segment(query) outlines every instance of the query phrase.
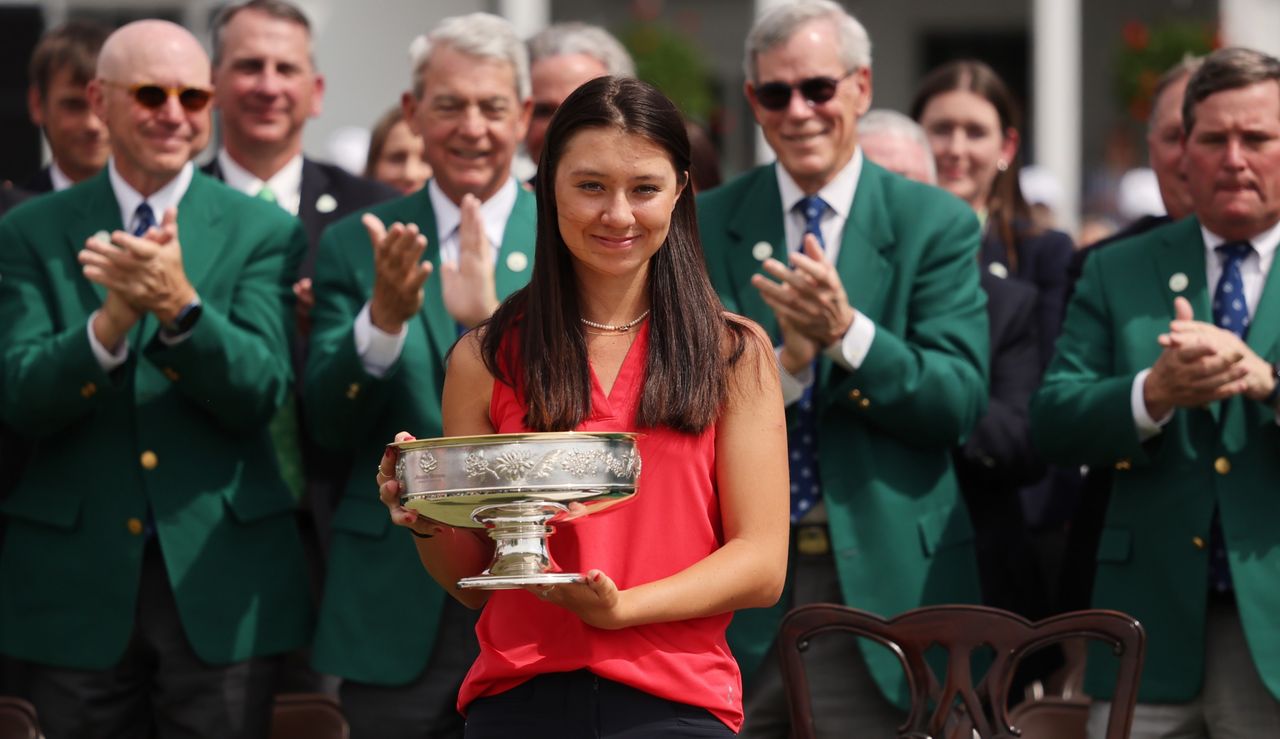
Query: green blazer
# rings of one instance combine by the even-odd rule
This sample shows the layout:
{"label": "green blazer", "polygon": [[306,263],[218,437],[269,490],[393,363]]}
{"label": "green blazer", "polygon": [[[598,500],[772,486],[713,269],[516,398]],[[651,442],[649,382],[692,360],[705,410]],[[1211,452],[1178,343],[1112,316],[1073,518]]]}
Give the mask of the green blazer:
{"label": "green blazer", "polygon": [[[1197,320],[1212,321],[1211,288],[1207,283],[1205,248],[1197,219],[1188,217],[1091,255],[1071,302],[1055,357],[1031,406],[1033,440],[1049,461],[1114,467],[1113,488],[1098,551],[1093,606],[1129,612],[1143,623],[1149,636],[1139,701],[1156,703],[1187,702],[1200,692],[1204,668],[1210,525],[1215,506],[1219,508],[1240,614],[1253,660],[1271,693],[1280,699],[1280,527],[1280,496],[1275,495],[1280,473],[1280,432],[1274,410],[1240,396],[1202,408],[1177,410],[1160,434],[1140,444],[1131,411],[1130,393],[1135,374],[1153,365],[1161,351],[1156,339],[1174,317],[1173,300],[1180,295],[1190,300]],[[1247,343],[1258,355],[1270,361],[1280,360],[1280,270],[1272,268],[1247,335]],[[1100,651],[1092,655],[1086,689],[1094,696],[1110,696],[1114,689],[1114,674]]]}
{"label": "green blazer", "polygon": [[[818,362],[814,395],[819,427],[819,463],[835,558],[846,603],[887,616],[929,603],[978,602],[979,592],[970,521],[960,499],[950,454],[983,414],[987,398],[988,326],[977,265],[980,229],[969,207],[941,190],[908,181],[865,160],[836,265],[852,304],[876,324],[875,340],[859,370],[849,373],[823,356]],[[727,308],[756,320],[777,339],[776,319],[750,282],[766,256],[785,259],[783,216],[774,165],[760,167],[698,199],[701,238],[712,281]],[[775,608],[738,612],[729,630],[730,643],[746,676],[754,670],[774,637],[788,597]],[[870,669],[886,695],[901,703],[906,699],[900,664],[885,650],[866,651]]]}
{"label": "green blazer", "polygon": [[[309,430],[317,444],[356,459],[333,521],[333,539],[313,656],[316,669],[362,682],[385,685],[404,685],[419,677],[426,665],[434,644],[440,610],[447,595],[422,568],[411,535],[392,525],[372,479],[375,466],[398,431],[409,431],[419,438],[440,437],[445,356],[458,337],[458,326],[444,308],[439,277],[439,242],[436,220],[425,188],[412,195],[367,209],[386,222],[416,223],[429,240],[425,256],[437,268],[425,285],[425,301],[417,319],[409,323],[407,337],[399,359],[381,379],[366,373],[354,345],[353,321],[372,295],[374,272],[371,247],[358,212],[332,225],[322,237],[315,277],[316,302],[304,397]],[[498,297],[504,298],[525,284],[531,275],[536,223],[535,197],[521,187],[505,230],[495,274]]]}
{"label": "green blazer", "polygon": [[118,662],[133,629],[147,512],[150,508],[185,633],[198,656],[217,665],[297,648],[308,642],[312,615],[302,550],[293,515],[294,503],[279,474],[267,426],[291,383],[288,343],[293,324],[291,283],[307,243],[301,227],[280,208],[248,198],[197,172],[177,210],[185,271],[203,300],[203,316],[187,339],[170,347],[157,339],[158,322],[148,314],[130,334],[128,362],[108,375],[95,360],[87,335],[87,318],[102,305],[106,291],[84,278],[76,256],[93,233],[122,228],[118,205],[105,172],[66,191],[31,200],[0,221],[0,389],[4,422],[34,439],[34,450],[17,487],[0,508],[8,527],[0,564],[0,651],[20,658],[73,669],[102,670]]}

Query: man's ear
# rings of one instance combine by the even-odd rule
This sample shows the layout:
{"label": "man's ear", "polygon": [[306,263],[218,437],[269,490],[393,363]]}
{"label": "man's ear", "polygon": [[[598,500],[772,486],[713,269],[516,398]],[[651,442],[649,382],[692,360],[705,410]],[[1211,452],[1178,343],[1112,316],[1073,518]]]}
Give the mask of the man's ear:
{"label": "man's ear", "polygon": [[45,119],[43,107],[44,102],[37,85],[33,84],[28,87],[27,96],[27,104],[29,116],[32,123],[38,127],[43,128],[45,123]]}

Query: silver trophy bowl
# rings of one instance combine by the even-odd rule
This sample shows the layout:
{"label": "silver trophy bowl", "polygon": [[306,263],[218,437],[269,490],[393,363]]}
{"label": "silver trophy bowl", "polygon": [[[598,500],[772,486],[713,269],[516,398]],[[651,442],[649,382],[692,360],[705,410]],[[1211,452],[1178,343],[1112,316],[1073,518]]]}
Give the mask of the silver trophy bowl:
{"label": "silver trophy bowl", "polygon": [[594,513],[631,499],[635,495],[641,464],[634,433],[558,432],[435,438],[389,444],[397,453],[395,472],[401,491],[401,505],[423,516],[454,527],[487,529],[496,546],[493,561],[482,574],[458,581],[458,588],[495,590],[584,581],[583,574],[561,572],[550,555],[547,539],[554,531],[553,523]]}

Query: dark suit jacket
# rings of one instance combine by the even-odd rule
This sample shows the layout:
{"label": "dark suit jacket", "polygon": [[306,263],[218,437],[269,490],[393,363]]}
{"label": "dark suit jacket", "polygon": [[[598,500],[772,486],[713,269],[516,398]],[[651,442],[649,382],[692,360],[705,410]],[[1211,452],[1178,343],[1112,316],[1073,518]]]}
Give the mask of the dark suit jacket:
{"label": "dark suit jacket", "polygon": [[[974,212],[947,192],[909,181],[865,160],[835,266],[853,304],[877,325],[874,341],[860,368],[849,373],[824,357],[819,360],[813,395],[817,415],[820,471],[836,566],[847,603],[887,616],[928,603],[978,602],[979,592],[970,521],[959,496],[950,451],[968,434],[987,405],[988,323],[975,263],[980,237]],[[774,167],[763,166],[698,197],[700,232],[713,285],[729,310],[747,315],[776,337],[776,318],[750,282],[768,252],[781,258],[787,253],[782,210]],[[774,637],[786,599],[776,608],[737,612],[729,630],[730,643],[745,675],[750,675]],[[901,668],[886,650],[865,651],[870,669],[885,694],[899,700]]]}
{"label": "dark suit jacket", "polygon": [[[369,472],[397,431],[408,430],[419,438],[440,437],[445,356],[458,337],[457,325],[444,307],[436,219],[426,188],[369,210],[384,221],[416,224],[429,239],[424,257],[436,270],[424,286],[424,303],[417,317],[408,322],[405,343],[397,361],[381,378],[367,373],[354,345],[353,323],[371,296],[374,277],[373,253],[365,230],[355,213],[337,224],[323,236],[317,274],[312,349],[308,360],[304,399],[309,429],[315,441],[332,454],[350,455],[356,460],[333,521],[333,540],[312,663],[322,672],[377,685],[405,685],[422,674],[433,651],[442,604],[450,596],[423,570],[411,535],[393,524],[371,487]],[[500,299],[526,284],[532,272],[536,217],[534,196],[519,187],[496,262],[495,287]],[[404,614],[406,629],[391,623]]]}
{"label": "dark suit jacket", "polygon": [[[991,264],[998,263],[1004,266],[1010,276],[1032,284],[1037,291],[1036,314],[1041,371],[1047,366],[1052,356],[1055,342],[1063,321],[1069,291],[1068,270],[1074,251],[1071,238],[1062,232],[1049,230],[1034,234],[1020,235],[1015,248],[1018,263],[1016,270],[1010,266],[1004,241],[994,228],[988,228],[982,243],[981,262],[984,269],[989,269]],[[1025,233],[1026,225],[1020,222],[1014,224],[1016,233]]]}
{"label": "dark suit jacket", "polygon": [[12,186],[9,182],[0,187],[0,216],[2,216],[15,206],[27,199],[33,194],[29,191]]}
{"label": "dark suit jacket", "polygon": [[146,316],[131,333],[127,363],[108,374],[98,365],[87,337],[87,317],[101,306],[106,291],[83,277],[76,255],[93,233],[123,228],[117,202],[105,171],[67,190],[31,199],[0,220],[0,411],[5,421],[35,442],[33,454],[14,492],[0,507],[8,522],[0,566],[0,652],[44,664],[82,670],[105,670],[119,659],[133,631],[145,537],[142,521],[151,511],[183,628],[197,656],[214,665],[295,649],[308,641],[312,617],[301,546],[292,514],[295,505],[281,478],[266,427],[292,381],[286,346],[293,325],[290,283],[306,244],[302,229],[287,214],[196,173],[177,210],[184,266],[203,303],[203,315],[186,340],[171,346],[159,341],[155,316]]}
{"label": "dark suit jacket", "polygon": [[41,194],[53,191],[53,184],[49,165],[40,170],[27,181],[21,188],[32,194]]}
{"label": "dark suit jacket", "polygon": [[1045,615],[1044,587],[1038,580],[1018,493],[1019,487],[1042,477],[1046,467],[1032,447],[1030,436],[1029,402],[1041,379],[1036,314],[1037,291],[1030,284],[1014,279],[1001,279],[984,270],[979,277],[987,297],[991,353],[990,394],[987,411],[955,456],[957,476],[973,521],[985,603],[1035,618]]}
{"label": "dark suit jacket", "polygon": [[[400,197],[400,192],[384,184],[350,174],[338,166],[304,157],[298,217],[302,222],[310,246],[300,266],[298,277],[313,277],[320,238],[325,228],[348,214],[366,209],[370,206]],[[223,176],[216,158],[203,168],[205,173],[221,180]]]}
{"label": "dark suit jacket", "polygon": [[[1218,510],[1240,619],[1253,662],[1272,695],[1280,696],[1280,592],[1275,583],[1280,565],[1280,497],[1275,493],[1280,474],[1280,432],[1274,409],[1240,395],[1199,408],[1178,408],[1158,436],[1141,442],[1134,426],[1130,397],[1135,374],[1153,365],[1162,350],[1155,338],[1169,328],[1176,296],[1189,300],[1196,316],[1211,317],[1211,293],[1199,220],[1191,217],[1155,229],[1090,256],[1070,307],[1056,356],[1031,406],[1033,440],[1050,461],[1114,468],[1110,502],[1098,549],[1093,606],[1124,611],[1141,620],[1148,634],[1146,657],[1139,702],[1183,703],[1199,695],[1205,670],[1211,522]],[[1266,361],[1280,360],[1280,269],[1271,268],[1247,334],[1247,345]],[[1091,695],[1109,699],[1115,682],[1099,652],[1091,652],[1086,690]]]}

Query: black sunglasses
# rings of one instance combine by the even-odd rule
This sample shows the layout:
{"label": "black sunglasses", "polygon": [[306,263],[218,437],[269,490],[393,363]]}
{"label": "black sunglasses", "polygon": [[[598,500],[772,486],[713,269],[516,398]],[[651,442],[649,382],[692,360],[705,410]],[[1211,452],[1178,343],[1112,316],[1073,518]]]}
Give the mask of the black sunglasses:
{"label": "black sunglasses", "polygon": [[165,105],[168,99],[172,95],[176,96],[181,106],[188,112],[198,112],[204,109],[212,99],[212,91],[204,88],[188,87],[166,87],[155,84],[140,84],[128,85],[105,80],[105,83],[127,90],[139,105],[149,109],[158,109]]}
{"label": "black sunglasses", "polygon": [[848,72],[838,79],[824,76],[804,79],[794,85],[783,82],[768,82],[755,87],[755,96],[761,106],[772,111],[784,110],[790,103],[793,90],[798,90],[803,98],[812,105],[825,103],[834,97],[841,82],[855,73],[856,69]]}

